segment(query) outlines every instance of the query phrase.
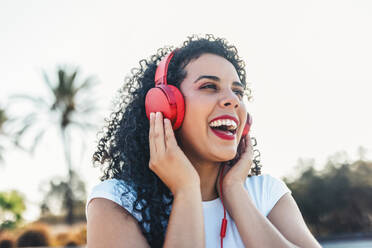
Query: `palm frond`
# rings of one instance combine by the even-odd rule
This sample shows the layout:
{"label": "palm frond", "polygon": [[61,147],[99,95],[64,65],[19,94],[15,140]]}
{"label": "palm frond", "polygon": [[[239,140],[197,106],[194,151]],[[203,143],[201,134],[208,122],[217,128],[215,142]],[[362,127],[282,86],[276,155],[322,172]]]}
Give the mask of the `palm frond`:
{"label": "palm frond", "polygon": [[37,115],[36,113],[32,113],[28,115],[22,120],[22,125],[20,129],[19,129],[15,132],[15,136],[19,138],[20,137],[31,127],[32,127],[35,122],[36,124]]}
{"label": "palm frond", "polygon": [[84,80],[84,81],[81,85],[76,88],[75,87],[74,94],[76,94],[80,92],[84,89],[87,90],[91,89],[93,86],[97,85],[98,82],[96,81],[95,80],[93,76],[91,76]]}
{"label": "palm frond", "polygon": [[54,94],[55,87],[53,85],[49,79],[49,78],[45,71],[43,70],[42,72],[44,80],[44,82],[47,84],[49,91],[50,89],[53,93]]}
{"label": "palm frond", "polygon": [[29,95],[21,94],[15,94],[17,95],[13,95],[8,98],[12,101],[14,100],[18,101],[22,100],[20,101],[26,100],[31,102],[37,106],[42,107],[49,107],[50,104],[46,101],[45,100],[44,98],[40,97],[34,97]]}
{"label": "palm frond", "polygon": [[82,122],[72,121],[69,123],[78,127],[83,131],[85,132],[86,131],[89,129],[93,129],[97,128],[97,125],[96,125],[92,123],[86,122]]}
{"label": "palm frond", "polygon": [[73,74],[69,75],[68,79],[67,83],[68,81],[68,90],[69,88],[72,92],[73,94],[74,90],[74,86],[76,86],[73,84],[76,84],[76,80],[75,80],[78,73],[79,72],[77,68],[71,73]]}
{"label": "palm frond", "polygon": [[35,153],[34,152],[39,143],[42,139],[47,130],[43,129],[35,136],[35,139],[34,137],[33,142],[31,146],[31,153]]}
{"label": "palm frond", "polygon": [[58,84],[57,88],[58,87],[64,86],[66,79],[65,81],[65,76],[66,74],[64,69],[60,67],[58,70]]}
{"label": "palm frond", "polygon": [[79,104],[76,109],[77,109],[78,112],[84,114],[89,114],[95,111],[97,111],[97,107],[98,108],[95,104],[95,102],[90,100],[86,100],[83,104]]}

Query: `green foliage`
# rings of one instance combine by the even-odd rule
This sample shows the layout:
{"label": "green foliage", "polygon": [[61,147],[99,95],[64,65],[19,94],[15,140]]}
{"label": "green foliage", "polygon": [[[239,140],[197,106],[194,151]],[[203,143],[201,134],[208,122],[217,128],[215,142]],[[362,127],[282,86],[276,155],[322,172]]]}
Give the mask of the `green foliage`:
{"label": "green foliage", "polygon": [[4,109],[0,109],[0,133],[2,133],[4,123],[9,119],[7,117]]}
{"label": "green foliage", "polygon": [[306,223],[309,225],[315,235],[326,235],[350,233],[361,232],[372,232],[372,162],[359,160],[352,163],[337,163],[329,161],[325,168],[321,171],[317,171],[311,166],[306,167],[296,179],[290,180],[286,177],[284,180],[292,191],[292,194],[298,204]]}
{"label": "green foliage", "polygon": [[17,191],[13,190],[14,191],[6,192],[0,192],[0,229],[10,229],[16,227],[18,223],[19,224],[22,219],[22,215],[23,213],[26,209],[23,196],[19,193]]}
{"label": "green foliage", "polygon": [[[8,118],[6,114],[5,109],[0,108],[0,136],[1,140],[5,135],[4,128],[5,123],[7,122]],[[4,150],[4,145],[0,143],[0,162],[3,161],[3,153],[5,149]]]}

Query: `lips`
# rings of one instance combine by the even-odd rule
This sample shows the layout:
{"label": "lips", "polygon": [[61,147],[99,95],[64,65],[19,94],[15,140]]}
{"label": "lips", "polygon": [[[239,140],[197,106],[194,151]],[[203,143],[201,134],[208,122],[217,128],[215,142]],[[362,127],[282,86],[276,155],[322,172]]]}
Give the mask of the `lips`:
{"label": "lips", "polygon": [[[224,131],[210,127],[209,127],[214,134],[220,138],[227,140],[234,140],[236,137],[236,132],[234,133],[229,132],[231,131]],[[234,121],[237,125],[238,126],[239,126],[239,122],[238,119],[232,116],[228,115],[221,115],[211,120],[210,123],[214,122],[215,121],[223,119],[226,120],[226,119]]]}
{"label": "lips", "polygon": [[219,116],[213,119],[208,123],[210,123],[217,120],[222,119],[229,119],[235,121],[235,122],[237,125],[238,127],[239,125],[239,121],[236,117],[229,115],[223,115]]}

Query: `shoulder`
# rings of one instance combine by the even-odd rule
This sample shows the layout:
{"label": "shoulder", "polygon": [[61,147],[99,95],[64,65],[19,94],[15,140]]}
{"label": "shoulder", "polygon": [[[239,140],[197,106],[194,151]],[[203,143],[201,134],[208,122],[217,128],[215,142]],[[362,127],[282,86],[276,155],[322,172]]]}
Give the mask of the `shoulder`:
{"label": "shoulder", "polygon": [[120,199],[120,196],[124,193],[131,192],[132,194],[134,193],[131,187],[128,185],[122,180],[114,179],[109,179],[99,183],[92,188],[91,193],[89,197],[95,198],[94,197],[94,196],[99,195],[106,195],[109,197],[114,197],[113,201],[114,200],[117,200],[118,196]]}
{"label": "shoulder", "polygon": [[133,215],[137,220],[139,216],[136,216],[133,212],[133,204],[136,198],[136,195],[132,188],[123,181],[116,179],[109,179],[99,183],[93,187],[88,197],[86,204],[86,215],[88,219],[87,210],[88,212],[88,207],[92,200],[98,198],[102,198],[110,201],[114,203],[123,208]]}
{"label": "shoulder", "polygon": [[148,247],[147,242],[141,231],[141,230],[137,221],[127,210],[110,200],[102,198],[93,198],[87,209],[87,213],[89,217],[87,220],[87,243],[89,247]]}
{"label": "shoulder", "polygon": [[262,175],[247,177],[246,182],[246,187],[248,187],[257,191],[260,190],[276,189],[279,187],[287,187],[285,183],[280,179],[276,177],[269,174],[262,174]]}
{"label": "shoulder", "polygon": [[249,193],[253,201],[260,212],[265,216],[267,216],[271,210],[280,198],[286,193],[291,193],[290,189],[287,186],[282,180],[278,178],[268,174],[264,174],[262,175],[249,177],[246,179],[245,186]]}

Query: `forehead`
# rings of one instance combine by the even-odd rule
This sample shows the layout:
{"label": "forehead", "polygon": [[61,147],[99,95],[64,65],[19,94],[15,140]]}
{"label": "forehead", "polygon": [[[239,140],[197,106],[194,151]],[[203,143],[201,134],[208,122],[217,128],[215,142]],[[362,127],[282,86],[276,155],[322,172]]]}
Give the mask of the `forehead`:
{"label": "forehead", "polygon": [[205,53],[207,54],[203,54],[198,58],[190,61],[185,68],[187,72],[187,78],[193,78],[197,77],[201,75],[210,75],[219,77],[219,78],[227,80],[240,81],[238,74],[233,64],[224,58],[220,56],[213,54]]}

